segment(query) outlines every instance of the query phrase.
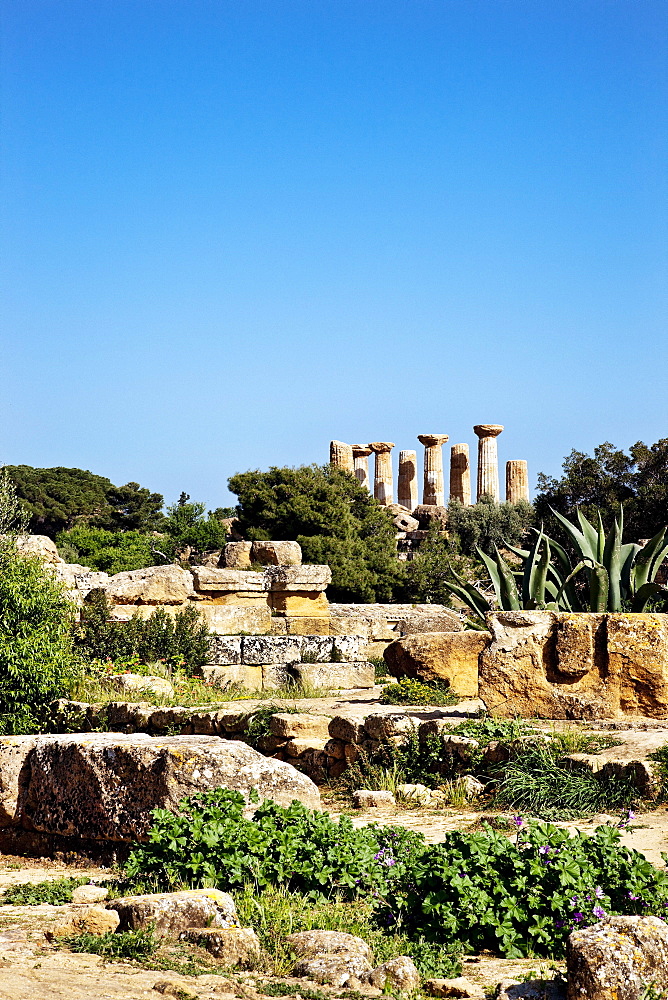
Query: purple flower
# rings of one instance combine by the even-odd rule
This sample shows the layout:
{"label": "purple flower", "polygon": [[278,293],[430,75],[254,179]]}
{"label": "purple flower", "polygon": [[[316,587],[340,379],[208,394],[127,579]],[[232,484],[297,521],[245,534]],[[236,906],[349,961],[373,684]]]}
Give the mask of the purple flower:
{"label": "purple flower", "polygon": [[388,857],[383,860],[383,862],[386,866],[390,867],[396,864],[396,860],[392,858]]}
{"label": "purple flower", "polygon": [[595,905],[592,911],[594,916],[600,919],[606,916],[606,912],[601,906]]}
{"label": "purple flower", "polygon": [[577,911],[578,912],[575,912],[573,916],[573,920],[577,923],[581,922],[584,920],[584,916],[581,912]]}
{"label": "purple flower", "polygon": [[604,895],[604,893],[598,885],[595,890],[595,894],[596,898],[601,899]]}
{"label": "purple flower", "polygon": [[548,855],[549,854],[551,850],[550,846],[546,845],[543,845],[539,847],[539,853],[544,855]]}
{"label": "purple flower", "polygon": [[640,897],[634,894],[630,891],[629,891],[627,895],[630,900],[636,900],[640,898]]}
{"label": "purple flower", "polygon": [[512,821],[519,831],[525,823],[521,815],[517,815],[512,817]]}

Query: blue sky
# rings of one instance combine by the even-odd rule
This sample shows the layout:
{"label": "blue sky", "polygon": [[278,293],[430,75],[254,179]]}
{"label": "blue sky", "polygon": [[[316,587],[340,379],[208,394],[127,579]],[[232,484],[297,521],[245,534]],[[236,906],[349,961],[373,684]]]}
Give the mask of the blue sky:
{"label": "blue sky", "polygon": [[225,481],[235,471],[327,461],[329,440],[395,440],[398,449],[416,447],[418,433],[445,433],[474,447],[473,423],[501,422],[500,459],[528,458],[532,482],[539,470],[555,474],[571,447],[587,451],[607,439],[622,447],[667,436],[666,195],[668,24],[665,3],[647,0],[130,0],[5,0],[2,11],[2,370],[0,463],[85,467],[120,484],[134,479],[174,500],[182,489],[213,506],[231,502]]}

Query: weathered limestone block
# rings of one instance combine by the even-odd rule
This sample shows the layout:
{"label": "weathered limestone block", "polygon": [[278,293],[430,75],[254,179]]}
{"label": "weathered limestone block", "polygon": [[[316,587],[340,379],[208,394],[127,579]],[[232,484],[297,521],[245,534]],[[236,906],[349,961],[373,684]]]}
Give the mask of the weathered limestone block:
{"label": "weathered limestone block", "polygon": [[419,529],[419,521],[408,512],[396,513],[393,519],[393,523],[399,532],[410,532]]}
{"label": "weathered limestone block", "polygon": [[261,668],[262,674],[262,690],[274,690],[292,685],[296,681],[294,665],[291,663],[273,663],[271,664],[263,664]]}
{"label": "weathered limestone block", "polygon": [[48,940],[64,937],[74,936],[85,933],[99,935],[115,932],[120,924],[118,914],[99,905],[78,905],[70,908],[68,913],[45,933]]}
{"label": "weathered limestone block", "polygon": [[312,808],[319,808],[319,792],[310,780],[287,765],[267,758],[242,743],[204,736],[149,737],[143,734],[96,733],[90,735],[38,737],[35,744],[27,743],[25,766],[29,774],[19,792],[14,820],[24,827],[45,833],[105,841],[132,841],[145,839],[151,822],[150,811],[157,807],[176,810],[182,797],[215,787],[225,787],[240,791],[247,800],[253,787],[261,798],[268,798],[286,806],[296,798]]}
{"label": "weathered limestone block", "polygon": [[361,486],[369,490],[370,486],[368,456],[372,453],[371,449],[368,445],[354,444],[352,447],[352,451],[354,463],[354,474]]}
{"label": "weathered limestone block", "polygon": [[109,890],[107,887],[93,884],[86,884],[75,887],[72,892],[72,902],[75,904],[96,904],[108,898]]}
{"label": "weathered limestone block", "polygon": [[268,566],[264,574],[267,590],[274,592],[302,592],[311,593],[324,591],[331,581],[331,571],[328,565],[307,564],[296,566]]}
{"label": "weathered limestone block", "polygon": [[341,469],[347,472],[354,473],[353,449],[351,445],[333,439],[330,443],[330,463],[336,467]]}
{"label": "weathered limestone block", "polygon": [[132,693],[149,693],[170,699],[174,697],[174,687],[168,679],[160,676],[141,675],[130,673],[123,673],[109,677],[109,682],[112,687],[127,696]]}
{"label": "weathered limestone block", "polygon": [[395,797],[391,791],[381,791],[360,789],[353,792],[353,808],[386,808],[395,805]]}
{"label": "weathered limestone block", "polygon": [[250,691],[263,690],[263,669],[261,665],[251,665],[238,663],[225,665],[208,664],[201,667],[201,672],[204,682],[225,691],[232,687],[238,687]]}
{"label": "weathered limestone block", "polygon": [[451,446],[450,475],[450,499],[456,499],[466,506],[471,505],[471,479],[468,443],[460,443]]}
{"label": "weathered limestone block", "polygon": [[239,927],[239,922],[234,901],[230,895],[217,889],[197,889],[173,892],[121,897],[113,900],[107,904],[107,910],[115,912],[119,918],[118,930],[123,931],[146,929],[152,925],[156,934],[162,937],[177,938],[185,929],[207,927],[224,928]]}
{"label": "weathered limestone block", "polygon": [[359,661],[362,657],[362,653],[365,647],[366,643],[363,637],[355,635],[338,635],[333,637],[332,648],[333,648],[332,661]]}
{"label": "weathered limestone block", "polygon": [[484,496],[489,496],[498,503],[500,499],[497,444],[495,439],[504,429],[503,425],[482,424],[473,426],[474,433],[479,437],[478,448],[477,497],[478,502]]}
{"label": "weathered limestone block", "polygon": [[321,636],[325,637],[330,635],[330,621],[328,613],[326,614],[303,616],[291,614],[289,617],[283,618],[274,617],[274,622],[284,622],[285,632],[279,634],[300,635],[305,637],[312,636]]}
{"label": "weathered limestone block", "polygon": [[434,527],[440,530],[445,530],[447,526],[448,518],[447,508],[442,505],[428,505],[422,504],[415,507],[413,511],[413,517],[418,520],[419,529],[427,531],[431,528]]}
{"label": "weathered limestone block", "polygon": [[312,636],[304,636],[301,642],[301,658],[303,662],[331,662],[334,639],[330,635],[324,636],[314,635]]}
{"label": "weathered limestone block", "polygon": [[300,545],[295,541],[256,541],[252,543],[251,556],[251,562],[263,565],[282,566],[300,566],[302,562],[302,553]]}
{"label": "weathered limestone block", "polygon": [[304,618],[312,617],[320,619],[328,612],[328,601],[323,591],[315,591],[310,593],[302,591],[295,593],[284,591],[272,591],[269,595],[269,602],[273,611],[286,616]]}
{"label": "weathered limestone block", "polygon": [[618,678],[620,710],[625,713],[646,715],[656,718],[668,716],[668,614],[608,614],[607,619],[607,646],[610,676]]}
{"label": "weathered limestone block", "polygon": [[324,751],[328,741],[326,739],[314,737],[294,737],[284,744],[285,755],[290,758],[299,758],[305,754],[314,751]]}
{"label": "weathered limestone block", "polygon": [[[563,615],[544,611],[491,612],[487,618],[493,641],[480,656],[479,675],[479,695],[489,711],[496,715],[553,718],[598,718],[617,714],[618,700],[614,684],[608,676],[605,642],[605,616],[600,614]],[[592,655],[592,667],[582,675],[581,666]]]}
{"label": "weathered limestone block", "polygon": [[269,720],[269,730],[272,735],[285,739],[312,737],[326,741],[329,737],[329,726],[330,718],[323,715],[315,715],[307,713],[275,713]]}
{"label": "weathered limestone block", "polygon": [[417,990],[420,982],[420,975],[412,959],[407,956],[398,956],[373,969],[367,978],[370,985],[382,990],[393,988],[403,993],[412,993]]}
{"label": "weathered limestone block", "polygon": [[348,987],[357,987],[367,977],[371,970],[371,966],[368,960],[362,956],[350,954],[323,955],[301,960],[296,964],[292,971],[292,976],[302,976],[323,984],[327,983],[339,988]]}
{"label": "weathered limestone block", "polygon": [[[22,534],[15,538],[15,544],[16,548],[22,555],[31,556],[36,556],[41,559],[44,563],[51,564],[63,564],[64,562],[59,555],[55,542],[46,535]],[[0,535],[0,539],[6,537]]]}
{"label": "weathered limestone block", "polygon": [[391,715],[380,713],[374,713],[366,717],[364,725],[366,732],[372,739],[381,740],[407,736],[416,727],[414,722],[408,715]]}
{"label": "weathered limestone block", "polygon": [[426,980],[423,984],[424,993],[429,996],[450,998],[460,1000],[485,1000],[486,993],[483,988],[465,977],[458,977],[449,979],[435,978]]}
{"label": "weathered limestone block", "polygon": [[471,630],[454,632],[429,632],[418,635],[409,635],[390,644],[383,654],[390,673],[396,677],[408,676],[424,681],[445,680],[454,692],[464,697],[478,697],[478,663],[480,655],[490,642],[489,633]]}
{"label": "weathered limestone block", "polygon": [[108,599],[114,604],[179,605],[194,597],[193,578],[191,573],[175,565],[165,565],[124,572],[110,577],[105,589]]}
{"label": "weathered limestone block", "polygon": [[260,956],[261,950],[260,942],[253,928],[234,927],[225,929],[212,927],[202,928],[197,927],[188,929],[180,935],[180,939],[191,942],[203,947],[226,967],[255,967]]}
{"label": "weathered limestone block", "polygon": [[224,563],[226,568],[242,570],[249,569],[251,565],[251,553],[252,543],[247,541],[240,541],[227,543],[224,550]]}
{"label": "weathered limestone block", "polygon": [[18,812],[18,800],[24,796],[30,779],[30,771],[27,761],[28,755],[40,739],[47,738],[36,736],[6,736],[0,737],[0,828],[20,823]]}
{"label": "weathered limestone block", "polygon": [[417,458],[416,452],[412,450],[404,450],[399,452],[398,485],[398,503],[411,512],[418,503]]}
{"label": "weathered limestone block", "polygon": [[567,944],[567,1000],[636,1000],[642,995],[644,987],[651,982],[658,993],[668,987],[668,925],[657,917],[613,916],[582,930],[575,930],[570,934]]}
{"label": "weathered limestone block", "polygon": [[417,613],[410,617],[399,620],[397,627],[401,635],[405,636],[430,632],[449,632],[464,631],[465,627],[461,619],[455,612],[444,609],[437,614]]}
{"label": "weathered limestone block", "polygon": [[208,664],[224,665],[237,664],[241,662],[241,647],[242,641],[241,637],[215,636],[211,636],[208,641],[209,650],[208,655]]}
{"label": "weathered limestone block", "polygon": [[318,688],[343,690],[350,689],[364,689],[373,688],[375,684],[375,670],[373,664],[365,660],[356,662],[352,661],[321,663],[296,663],[293,669],[298,680],[303,684]]}
{"label": "weathered limestone block", "polygon": [[47,563],[48,568],[52,572],[56,579],[63,583],[68,590],[70,598],[80,605],[85,603],[85,599],[92,590],[105,590],[110,578],[106,572],[93,571],[83,565],[60,562],[57,563]]}
{"label": "weathered limestone block", "polygon": [[236,569],[220,568],[205,566],[197,566],[192,568],[192,572],[195,588],[198,592],[207,594],[232,592],[247,593],[263,593],[266,589],[264,573]]}
{"label": "weathered limestone block", "polygon": [[393,497],[393,486],[392,463],[390,453],[394,446],[393,442],[369,442],[369,448],[375,453],[374,487],[374,496],[382,506],[386,506],[392,503]]}
{"label": "weathered limestone block", "polygon": [[302,640],[297,636],[245,636],[242,643],[242,661],[247,664],[297,663],[301,658]]}
{"label": "weathered limestone block", "polygon": [[199,603],[197,609],[210,630],[214,633],[220,635],[236,635],[242,632],[255,635],[264,635],[270,632],[272,625],[271,610],[266,602],[261,606],[244,607],[240,606]]}
{"label": "weathered limestone block", "polygon": [[364,940],[359,937],[343,932],[320,930],[309,930],[295,933],[287,936],[286,941],[297,958],[310,958],[322,955],[359,955],[369,960],[373,958],[371,949]]}
{"label": "weathered limestone block", "polygon": [[442,434],[424,434],[418,436],[418,440],[425,446],[424,461],[423,505],[434,505],[440,507],[445,506],[442,455],[442,446],[449,436]]}
{"label": "weathered limestone block", "polygon": [[357,744],[365,737],[364,722],[364,716],[351,717],[345,716],[336,716],[330,720],[328,730],[331,737],[347,743]]}

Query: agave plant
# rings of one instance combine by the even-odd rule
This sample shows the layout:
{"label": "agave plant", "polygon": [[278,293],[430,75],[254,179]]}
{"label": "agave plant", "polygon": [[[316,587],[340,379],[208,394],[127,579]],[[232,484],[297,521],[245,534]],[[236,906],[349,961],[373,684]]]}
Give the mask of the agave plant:
{"label": "agave plant", "polygon": [[[478,553],[489,571],[498,607],[503,610],[538,609],[569,611],[619,612],[622,608],[622,602],[629,603],[631,612],[643,612],[653,594],[662,592],[668,595],[668,590],[655,582],[657,571],[668,554],[668,526],[662,529],[642,547],[635,543],[622,543],[623,523],[623,510],[622,506],[610,533],[606,535],[599,510],[596,529],[579,510],[577,516],[580,528],[557,512],[553,512],[565,529],[579,557],[574,568],[565,549],[541,530],[532,529],[535,537],[528,551],[508,544],[507,548],[523,560],[522,571],[513,570],[501,555],[497,546],[493,558],[478,549]],[[480,621],[492,607],[490,601],[471,584],[460,579],[453,573],[457,582],[445,582],[448,589],[462,600]],[[587,576],[587,586],[580,595],[574,584],[575,577],[582,572]]]}

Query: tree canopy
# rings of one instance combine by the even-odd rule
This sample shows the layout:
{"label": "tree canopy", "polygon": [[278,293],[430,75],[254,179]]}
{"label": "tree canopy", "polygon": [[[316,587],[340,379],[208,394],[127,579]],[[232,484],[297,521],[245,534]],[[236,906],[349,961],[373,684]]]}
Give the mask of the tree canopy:
{"label": "tree canopy", "polygon": [[593,456],[574,450],[565,458],[562,466],[564,474],[560,479],[538,474],[539,493],[534,502],[538,520],[545,523],[546,532],[563,541],[563,530],[550,508],[572,519],[579,507],[588,518],[596,520],[599,509],[606,528],[610,528],[619,511],[619,503],[624,505],[625,540],[636,541],[642,538],[650,538],[668,522],[668,438],[664,438],[649,446],[640,441],[630,447],[627,453],[607,441],[595,448]]}
{"label": "tree canopy", "polygon": [[295,540],[299,542],[306,562],[327,563],[332,569],[332,583],[328,591],[333,600],[370,602],[391,600],[402,583],[404,567],[396,560],[395,531],[391,520],[378,503],[352,474],[331,466],[310,465],[297,468],[271,468],[268,472],[252,471],[231,476],[228,488],[240,498],[237,510],[240,530],[246,538],[257,540]]}
{"label": "tree canopy", "polygon": [[55,537],[58,532],[65,531],[79,525],[113,531],[133,530],[147,532],[161,529],[164,519],[162,512],[163,497],[133,482],[118,487],[106,478],[81,469],[59,467],[43,469],[24,465],[4,467],[28,513],[30,532]]}

